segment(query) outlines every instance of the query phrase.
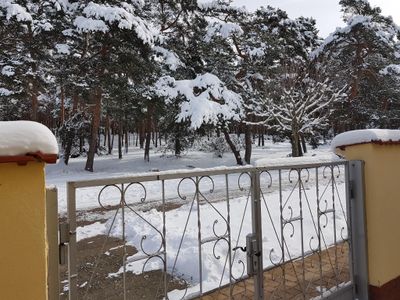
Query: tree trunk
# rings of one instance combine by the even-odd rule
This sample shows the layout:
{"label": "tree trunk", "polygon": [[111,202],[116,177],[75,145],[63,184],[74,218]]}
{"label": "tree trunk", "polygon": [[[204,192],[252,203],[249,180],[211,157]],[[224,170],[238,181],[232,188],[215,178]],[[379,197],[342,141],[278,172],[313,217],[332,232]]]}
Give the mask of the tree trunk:
{"label": "tree trunk", "polygon": [[299,153],[299,157],[303,156],[302,146],[301,145],[301,140],[299,136],[298,145]]}
{"label": "tree trunk", "polygon": [[63,125],[65,121],[65,95],[64,88],[62,85],[61,90],[61,94],[60,96],[61,100],[61,104],[60,115],[61,125]]}
{"label": "tree trunk", "polygon": [[151,136],[151,132],[147,132],[145,142],[145,143],[144,160],[148,162],[150,161],[150,148]]}
{"label": "tree trunk", "polygon": [[101,146],[101,134],[100,129],[99,127],[98,133],[97,144],[96,149],[96,153],[99,154],[98,152]]}
{"label": "tree trunk", "polygon": [[65,165],[68,165],[70,156],[71,154],[72,147],[74,138],[75,138],[75,134],[72,132],[68,132],[67,134],[67,138],[66,145],[63,158]]}
{"label": "tree trunk", "polygon": [[240,152],[236,147],[232,141],[228,132],[227,129],[222,129],[223,133],[228,144],[229,145],[232,152],[233,153],[236,160],[236,163],[239,165],[243,165],[243,162],[241,157]]}
{"label": "tree trunk", "polygon": [[[30,92],[31,100],[31,106],[30,119],[33,121],[38,121],[38,105],[39,107],[38,100],[39,88],[37,79],[35,78],[31,78],[33,79],[29,80],[29,84],[27,88]],[[32,60],[32,64],[31,66],[33,75],[37,77],[38,65],[34,61],[38,61],[38,57],[37,53],[32,49],[34,48],[29,48],[30,50],[30,57]],[[34,33],[31,24],[28,24],[27,27],[28,31],[28,35],[27,37],[29,41],[32,45],[35,41]]]}
{"label": "tree trunk", "polygon": [[84,152],[84,147],[85,141],[83,136],[80,136],[79,139],[79,152],[80,154]]}
{"label": "tree trunk", "polygon": [[292,146],[292,157],[298,157],[302,156],[301,150],[301,146],[300,142],[299,133],[297,132],[292,132],[291,142]]}
{"label": "tree trunk", "polygon": [[177,157],[181,155],[182,148],[180,140],[180,137],[177,135],[175,138],[175,156],[177,156]]}
{"label": "tree trunk", "polygon": [[128,135],[128,131],[126,127],[125,129],[125,152],[127,155],[128,151],[129,144]]}
{"label": "tree trunk", "polygon": [[104,140],[103,147],[107,147],[108,143],[108,141],[109,133],[108,135],[109,129],[109,118],[108,113],[106,116],[105,123]]}
{"label": "tree trunk", "polygon": [[110,146],[111,152],[113,150],[114,140],[115,134],[115,130],[112,130],[111,141],[111,148]]}
{"label": "tree trunk", "polygon": [[91,125],[91,133],[90,137],[89,148],[85,169],[86,171],[93,172],[94,157],[97,149],[96,150],[98,142],[97,144],[98,131],[100,126],[101,106],[102,96],[102,92],[100,86],[95,89],[94,97],[95,103]]}
{"label": "tree trunk", "polygon": [[110,121],[108,116],[107,117],[108,128],[107,133],[108,151],[108,154],[111,155],[112,153],[112,147],[113,149],[112,145],[111,136],[112,131]]}
{"label": "tree trunk", "polygon": [[360,67],[363,63],[362,53],[363,49],[363,48],[359,43],[356,48],[356,53],[355,62],[357,70],[357,74],[356,76],[352,76],[352,81],[350,87],[350,94],[348,98],[349,102],[353,101],[358,95],[359,93],[359,86],[361,74]]}
{"label": "tree trunk", "polygon": [[141,123],[140,121],[139,137],[140,150],[141,149],[145,148],[144,147],[145,137],[145,125],[143,121]]}
{"label": "tree trunk", "polygon": [[304,134],[300,134],[300,138],[303,151],[303,153],[307,153],[307,148],[305,139],[303,135]]}
{"label": "tree trunk", "polygon": [[[33,91],[31,96],[31,100],[32,108],[31,115],[30,117],[31,121],[38,121],[38,103],[37,88],[35,87],[34,86]],[[34,82],[33,84],[35,84]]]}
{"label": "tree trunk", "polygon": [[[147,108],[147,112],[145,128],[146,135],[145,139],[145,143],[144,160],[148,162],[150,161],[150,144],[152,137],[153,125],[152,127],[153,122],[152,121],[153,113],[154,109],[152,105],[149,105]],[[154,144],[154,139],[153,142]]]}
{"label": "tree trunk", "polygon": [[[99,133],[101,115],[102,105],[102,90],[100,86],[97,86],[94,91],[94,97],[95,103],[92,121],[91,136],[90,135],[89,149],[86,163],[85,170],[93,172],[94,157],[97,149],[96,149],[98,144],[97,135],[98,131]],[[108,55],[108,51],[107,47],[103,44],[101,51],[101,55],[104,60]],[[103,75],[105,70],[103,66],[99,70],[98,75],[99,77]]]}
{"label": "tree trunk", "polygon": [[261,134],[262,138],[262,145],[264,148],[265,144],[265,137],[264,132],[265,134],[264,129],[263,127],[262,132],[262,136]]}
{"label": "tree trunk", "polygon": [[72,107],[74,113],[75,112],[78,110],[79,98],[77,92],[74,92],[73,97],[73,109]]}
{"label": "tree trunk", "polygon": [[248,164],[250,164],[252,151],[252,137],[251,126],[249,125],[245,125],[245,162]]}
{"label": "tree trunk", "polygon": [[[64,157],[63,157],[65,165],[68,165],[74,140],[75,138],[75,132],[73,133],[68,133],[66,144],[65,148]],[[77,111],[78,96],[75,91],[73,95],[73,101],[72,116],[74,116]]]}
{"label": "tree trunk", "polygon": [[121,159],[122,159],[122,142],[123,136],[122,127],[122,123],[120,120],[118,130],[118,158]]}

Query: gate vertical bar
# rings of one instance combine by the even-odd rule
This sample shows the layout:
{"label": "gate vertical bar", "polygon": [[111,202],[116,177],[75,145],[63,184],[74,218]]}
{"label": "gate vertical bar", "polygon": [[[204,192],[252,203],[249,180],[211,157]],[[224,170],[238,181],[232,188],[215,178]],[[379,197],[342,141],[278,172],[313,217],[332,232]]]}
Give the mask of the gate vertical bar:
{"label": "gate vertical bar", "polygon": [[57,230],[59,226],[58,219],[58,202],[57,188],[54,187],[50,188],[46,188],[46,217],[47,229],[46,231],[48,243],[48,276],[47,274],[48,282],[48,295],[49,299],[59,299],[60,292],[59,261],[60,255],[58,245],[58,232]]}
{"label": "gate vertical bar", "polygon": [[198,228],[198,252],[199,268],[199,272],[200,284],[199,282],[200,288],[200,296],[204,295],[203,294],[203,272],[202,267],[203,269],[202,258],[202,245],[201,224],[201,216],[200,209],[201,211],[200,202],[200,196],[199,198],[200,190],[200,186],[199,188],[200,181],[199,177],[196,176],[196,181],[195,179],[196,185],[196,196],[197,208]]}
{"label": "gate vertical bar", "polygon": [[68,254],[68,271],[69,293],[69,300],[77,300],[77,281],[78,277],[77,270],[77,263],[76,259],[77,255],[76,236],[76,191],[73,183],[67,182],[67,203],[69,231]]}
{"label": "gate vertical bar", "polygon": [[231,226],[230,208],[229,183],[229,178],[227,174],[225,174],[226,193],[227,211],[227,221],[228,229],[227,227],[228,235],[228,257],[227,257],[229,264],[228,268],[229,270],[229,299],[233,299],[233,292],[232,271],[232,247]]}
{"label": "gate vertical bar", "polygon": [[167,274],[168,276],[167,269],[167,258],[166,237],[166,206],[165,185],[165,180],[161,180],[162,192],[162,200],[163,220],[163,230],[162,232],[163,236],[162,243],[164,255],[163,254],[164,259],[163,263],[164,263],[163,275],[164,285],[164,298],[168,300],[168,281]]}
{"label": "gate vertical bar", "polygon": [[257,249],[254,249],[257,253],[256,257],[257,261],[257,269],[255,269],[254,282],[255,291],[254,296],[255,300],[264,300],[264,293],[263,266],[263,261],[262,238],[262,228],[261,205],[261,197],[260,174],[258,170],[254,170],[256,171],[251,172],[251,181],[252,187],[251,194],[252,230],[256,238],[257,242]]}
{"label": "gate vertical bar", "polygon": [[123,299],[125,300],[127,299],[126,272],[126,262],[127,254],[126,243],[125,222],[125,204],[126,206],[125,197],[125,191],[124,184],[121,184],[121,197],[120,202],[122,217],[121,221],[122,225],[122,231],[123,251],[123,256],[122,260],[123,266]]}
{"label": "gate vertical bar", "polygon": [[347,211],[350,227],[349,233],[351,262],[351,275],[353,279],[354,292],[353,299],[359,299],[368,300],[368,267],[367,244],[366,226],[365,203],[364,170],[364,161],[349,161],[348,167],[347,178],[348,187],[347,188]]}

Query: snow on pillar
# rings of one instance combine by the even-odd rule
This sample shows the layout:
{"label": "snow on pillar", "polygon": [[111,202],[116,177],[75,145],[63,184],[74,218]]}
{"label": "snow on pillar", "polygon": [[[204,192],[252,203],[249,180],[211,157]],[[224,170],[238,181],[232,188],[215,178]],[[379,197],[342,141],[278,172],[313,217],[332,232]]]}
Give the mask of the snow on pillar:
{"label": "snow on pillar", "polygon": [[1,243],[0,252],[0,299],[48,299],[48,262],[49,244],[47,239],[46,212],[45,163],[55,163],[57,159],[58,147],[56,139],[48,128],[36,122],[24,121],[14,121],[12,122],[0,122],[0,239]]}
{"label": "snow on pillar", "polygon": [[365,191],[366,223],[368,250],[368,269],[370,300],[380,299],[389,300],[400,299],[400,261],[399,257],[400,249],[400,136],[400,130],[391,130],[371,129],[345,132],[336,136],[332,142],[332,147],[336,153],[343,156],[349,160],[363,160],[365,164]]}

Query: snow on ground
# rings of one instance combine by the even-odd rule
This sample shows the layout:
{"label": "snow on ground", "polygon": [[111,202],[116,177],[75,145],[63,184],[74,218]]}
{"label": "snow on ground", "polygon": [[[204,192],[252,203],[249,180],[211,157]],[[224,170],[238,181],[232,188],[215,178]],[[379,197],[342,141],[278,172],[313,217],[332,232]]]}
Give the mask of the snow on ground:
{"label": "snow on ground", "polygon": [[[188,295],[199,290],[200,274],[199,269],[199,251],[197,239],[198,233],[197,220],[197,208],[195,207],[190,211],[190,204],[186,204],[178,209],[166,213],[167,241],[167,266],[168,272],[186,280],[193,286],[187,291]],[[273,192],[266,195],[266,201],[262,207],[263,225],[263,249],[264,267],[271,266],[281,260],[281,249],[279,245],[280,237],[279,192]],[[202,278],[203,290],[207,291],[218,287],[219,283],[225,284],[229,281],[227,258],[227,243],[222,240],[217,243],[213,242],[202,244]],[[230,202],[230,210],[232,238],[232,245],[245,246],[245,236],[251,232],[251,209],[247,197],[238,197]],[[221,236],[226,230],[226,224],[220,214],[227,219],[227,207],[226,202],[219,202],[214,204],[214,208],[210,205],[205,204],[200,207],[201,230],[202,240],[215,237],[213,230]],[[142,236],[147,236],[143,247],[147,253],[154,253],[161,244],[160,235],[138,217],[132,215],[126,223],[128,244],[136,246],[140,245]],[[304,200],[304,221],[303,228],[305,253],[317,248],[317,227],[312,220],[316,221],[316,207],[315,198],[310,199],[309,204],[314,210],[306,209],[308,203]],[[287,225],[284,230],[287,249],[285,251],[286,260],[301,256],[301,241],[300,222],[296,221],[293,237],[290,237],[292,230],[291,226]],[[239,260],[246,261],[245,253],[238,250],[233,261],[233,274],[235,278],[240,278],[244,269]],[[333,218],[329,217],[324,233],[323,247],[334,243]],[[152,210],[142,215],[146,220],[157,228],[162,228],[162,218],[160,213]],[[342,227],[347,228],[342,212],[338,210],[336,221],[337,238],[340,239],[339,235]],[[143,260],[127,264],[127,270],[138,274],[142,272]],[[162,265],[160,259],[152,259],[147,264],[145,270],[161,269]],[[120,237],[122,232],[120,216],[111,231],[111,236]],[[173,291],[170,295],[170,299],[181,299],[185,291]],[[189,217],[188,228],[183,240],[182,249],[177,256],[186,221]],[[296,195],[290,202],[294,209],[298,200]],[[285,208],[285,218],[290,219],[290,210]],[[109,274],[109,276],[122,275],[122,267],[118,272]],[[268,215],[266,204],[272,215],[272,222]],[[131,259],[144,254],[142,250]],[[277,227],[277,235],[275,235],[273,224]],[[326,196],[328,199],[331,195],[328,190]],[[286,191],[285,197],[289,196],[290,191]],[[215,220],[219,221],[214,228]],[[106,226],[110,227],[110,220]],[[244,218],[243,224],[239,222]]]}
{"label": "snow on ground", "polygon": [[[119,160],[117,155],[117,151],[114,151],[114,155],[107,155],[96,157],[94,165],[94,172],[92,173],[83,170],[86,162],[86,158],[79,158],[71,159],[68,166],[64,165],[61,160],[55,165],[47,165],[46,170],[46,175],[47,184],[56,186],[58,190],[58,195],[59,199],[58,204],[60,213],[65,213],[67,208],[66,193],[66,182],[73,181],[129,176],[133,174],[145,172],[173,170],[183,169],[190,170],[197,168],[210,168],[218,166],[236,166],[235,160],[232,153],[226,152],[222,158],[218,158],[212,153],[197,151],[190,151],[179,159],[171,155],[167,156],[163,155],[155,149],[151,151],[150,162],[145,162],[143,158],[143,149],[131,148],[128,154],[123,155],[123,159]],[[277,159],[286,159],[281,162],[287,164],[291,160],[286,160],[291,152],[290,143],[286,142],[278,143],[273,143],[267,139],[265,147],[254,147],[252,154],[252,160],[254,164],[260,159],[262,165],[272,163]],[[95,188],[87,189],[77,192],[77,210],[98,207],[98,201],[97,196],[100,190]],[[328,144],[315,150],[309,150],[306,156],[312,160],[320,158],[332,157]],[[160,183],[153,183],[153,187],[145,187],[151,189],[160,190]]]}

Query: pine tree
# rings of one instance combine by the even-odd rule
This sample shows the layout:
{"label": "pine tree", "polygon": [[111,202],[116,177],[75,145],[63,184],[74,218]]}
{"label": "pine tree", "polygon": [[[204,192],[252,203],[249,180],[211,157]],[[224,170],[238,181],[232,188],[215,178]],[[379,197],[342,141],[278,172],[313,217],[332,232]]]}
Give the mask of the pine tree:
{"label": "pine tree", "polygon": [[18,1],[14,2],[4,1],[0,5],[0,21],[1,25],[0,36],[0,48],[2,49],[0,59],[0,106],[2,110],[2,119],[29,119],[37,121],[41,118],[39,114],[41,105],[49,99],[48,90],[54,79],[48,71],[52,68],[51,61],[51,55],[53,48],[55,22],[59,18],[60,4],[56,1]]}
{"label": "pine tree", "polygon": [[111,88],[118,82],[125,81],[125,90],[129,90],[129,84],[143,81],[149,66],[150,47],[153,43],[155,31],[146,18],[143,3],[136,2],[132,4],[124,3],[117,1],[108,1],[101,4],[93,3],[75,3],[70,7],[73,15],[71,27],[65,31],[69,36],[75,50],[72,56],[74,63],[70,70],[74,77],[79,79],[86,95],[86,102],[91,108],[91,132],[89,142],[89,148],[85,170],[93,171],[94,157],[98,147],[98,133],[100,129],[103,107],[103,103],[107,98],[116,99],[119,95],[109,93],[117,91]]}
{"label": "pine tree", "polygon": [[163,42],[156,48],[164,59],[165,65],[162,73],[166,75],[157,82],[156,89],[160,95],[166,98],[170,116],[164,119],[180,123],[176,126],[167,126],[175,129],[173,134],[176,145],[179,149],[182,131],[189,131],[182,128],[189,124],[193,131],[206,124],[211,124],[219,126],[241,118],[241,97],[230,89],[230,85],[225,80],[230,80],[229,75],[233,77],[233,72],[227,72],[226,68],[233,68],[233,59],[224,53],[231,48],[222,40],[223,46],[214,40],[209,35],[216,36],[221,32],[221,27],[206,18],[217,8],[230,9],[229,5],[218,2],[212,4],[200,5],[185,1],[178,5],[174,5],[163,1],[162,13]]}
{"label": "pine tree", "polygon": [[[358,128],[391,126],[398,127],[391,110],[399,107],[397,89],[392,83],[390,78],[380,72],[390,65],[398,62],[398,36],[399,32],[398,28],[391,18],[382,16],[379,7],[372,7],[368,1],[358,0],[343,0],[339,2],[342,7],[344,21],[347,22],[347,27],[336,29],[314,53],[313,56],[321,71],[340,88],[348,84],[350,90],[347,99],[336,106],[337,113],[332,121],[335,132]],[[389,102],[397,102],[392,105],[388,105]]]}

